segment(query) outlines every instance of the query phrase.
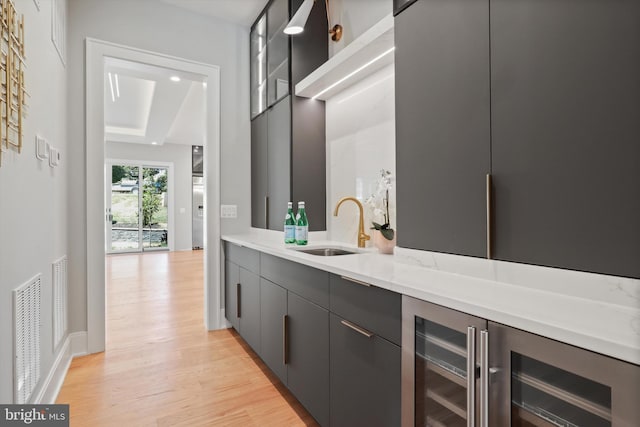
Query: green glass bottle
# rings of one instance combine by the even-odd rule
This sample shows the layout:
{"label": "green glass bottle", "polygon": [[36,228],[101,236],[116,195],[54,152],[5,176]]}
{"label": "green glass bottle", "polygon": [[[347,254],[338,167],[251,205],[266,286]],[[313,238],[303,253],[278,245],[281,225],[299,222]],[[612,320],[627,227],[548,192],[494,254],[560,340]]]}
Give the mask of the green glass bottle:
{"label": "green glass bottle", "polygon": [[293,209],[293,203],[288,201],[288,206],[287,213],[285,217],[284,225],[285,239],[285,243],[289,244],[296,242],[295,233],[296,222],[294,218]]}
{"label": "green glass bottle", "polygon": [[295,238],[295,243],[298,245],[306,245],[308,242],[308,222],[305,210],[305,202],[301,201],[298,204],[298,209],[296,217]]}

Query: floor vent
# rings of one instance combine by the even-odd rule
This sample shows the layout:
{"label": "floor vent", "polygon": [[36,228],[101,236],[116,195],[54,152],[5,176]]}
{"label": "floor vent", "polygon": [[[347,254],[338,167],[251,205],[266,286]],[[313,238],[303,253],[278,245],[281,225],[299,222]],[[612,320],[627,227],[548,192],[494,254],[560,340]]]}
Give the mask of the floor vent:
{"label": "floor vent", "polygon": [[52,264],[52,277],[53,299],[53,351],[55,352],[66,336],[68,331],[67,308],[67,291],[68,287],[67,274],[67,258],[64,256]]}
{"label": "floor vent", "polygon": [[40,317],[41,295],[41,275],[38,275],[13,291],[14,299],[14,403],[19,404],[28,403],[31,396],[40,379],[40,337],[41,321]]}

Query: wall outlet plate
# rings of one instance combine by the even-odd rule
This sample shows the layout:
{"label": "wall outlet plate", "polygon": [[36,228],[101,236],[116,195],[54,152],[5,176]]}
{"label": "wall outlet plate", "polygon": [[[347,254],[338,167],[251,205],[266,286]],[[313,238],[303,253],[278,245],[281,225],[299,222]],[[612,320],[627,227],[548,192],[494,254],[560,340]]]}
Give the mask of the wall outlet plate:
{"label": "wall outlet plate", "polygon": [[221,218],[237,218],[237,205],[221,205]]}
{"label": "wall outlet plate", "polygon": [[55,167],[59,165],[60,159],[61,157],[59,152],[56,148],[52,147],[50,148],[49,159],[49,164],[51,167]]}
{"label": "wall outlet plate", "polygon": [[36,136],[36,157],[41,160],[45,160],[45,159],[49,158],[50,150],[49,144],[47,143],[45,139],[37,135]]}

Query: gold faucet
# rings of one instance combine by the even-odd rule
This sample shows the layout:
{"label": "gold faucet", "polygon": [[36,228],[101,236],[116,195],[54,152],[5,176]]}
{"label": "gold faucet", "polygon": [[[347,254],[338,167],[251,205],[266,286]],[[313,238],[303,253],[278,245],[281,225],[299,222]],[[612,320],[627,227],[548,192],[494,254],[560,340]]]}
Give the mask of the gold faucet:
{"label": "gold faucet", "polygon": [[370,236],[364,232],[363,206],[360,201],[353,197],[344,197],[339,200],[335,208],[333,215],[338,217],[339,208],[343,202],[348,201],[352,201],[358,206],[359,210],[359,220],[358,243],[358,248],[365,248],[365,241],[370,240]]}

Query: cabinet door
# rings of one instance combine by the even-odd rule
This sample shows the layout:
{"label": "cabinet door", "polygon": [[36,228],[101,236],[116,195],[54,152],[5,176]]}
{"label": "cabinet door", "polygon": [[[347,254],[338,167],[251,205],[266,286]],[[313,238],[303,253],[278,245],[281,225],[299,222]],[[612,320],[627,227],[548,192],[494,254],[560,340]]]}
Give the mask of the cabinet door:
{"label": "cabinet door", "polygon": [[239,273],[239,266],[226,260],[225,265],[225,316],[232,325],[236,331],[240,330],[239,320],[237,313],[238,305],[239,280],[240,282]]}
{"label": "cabinet door", "polygon": [[486,175],[490,170],[489,9],[487,0],[421,0],[410,6],[407,11],[395,17],[396,144],[398,245],[404,247],[486,257]]}
{"label": "cabinet door", "polygon": [[376,335],[368,337],[346,325],[341,317],[331,314],[330,341],[330,371],[331,427],[388,427],[400,425],[400,417],[401,351],[400,347]]}
{"label": "cabinet door", "polygon": [[268,176],[267,162],[268,148],[267,112],[255,118],[251,123],[251,210],[252,226],[258,228],[266,228],[267,224],[266,218],[267,214]]}
{"label": "cabinet door", "polygon": [[491,401],[489,426],[551,426],[628,427],[640,425],[640,408],[636,397],[640,395],[640,367],[532,334],[489,322],[489,341],[491,369],[495,373],[491,383]]}
{"label": "cabinet door", "polygon": [[261,279],[260,284],[261,290],[260,294],[261,308],[260,312],[261,326],[261,345],[259,354],[268,367],[273,371],[285,385],[287,382],[287,372],[284,357],[284,351],[285,317],[287,313],[287,291],[283,288],[265,279]]}
{"label": "cabinet door", "polygon": [[257,275],[241,267],[239,268],[240,288],[240,312],[239,316],[240,330],[241,335],[256,352],[260,353],[260,279]]}
{"label": "cabinet door", "polygon": [[290,99],[287,97],[268,110],[268,150],[267,154],[268,184],[268,212],[267,229],[283,231],[284,227],[284,220],[287,209],[287,202],[290,201],[291,191],[291,120]]}
{"label": "cabinet door", "polygon": [[494,253],[496,259],[640,278],[640,142],[640,54],[640,2],[621,0],[568,1],[508,0],[491,0],[492,162],[494,188],[495,236]]}
{"label": "cabinet door", "polygon": [[480,418],[480,382],[476,370],[480,364],[480,351],[479,346],[481,333],[487,328],[486,320],[440,306],[403,295],[402,362],[402,426],[446,425],[448,426],[471,425]]}
{"label": "cabinet door", "polygon": [[284,33],[284,29],[289,21],[289,0],[273,0],[270,5],[267,12],[268,58],[267,96],[268,106],[271,106],[284,97],[289,94],[289,36]]}
{"label": "cabinet door", "polygon": [[267,27],[266,29],[267,17],[264,13],[253,26],[250,33],[250,53],[251,69],[250,73],[251,107],[251,119],[264,111],[266,107],[267,89],[266,78],[267,80]]}
{"label": "cabinet door", "polygon": [[329,425],[329,315],[328,311],[298,296],[292,292],[288,292],[288,307],[287,330],[288,347],[287,382],[288,387],[314,418],[323,426]]}

